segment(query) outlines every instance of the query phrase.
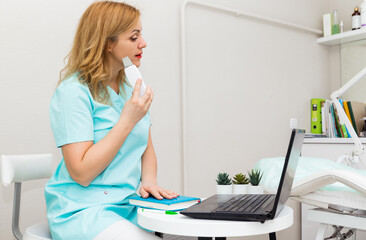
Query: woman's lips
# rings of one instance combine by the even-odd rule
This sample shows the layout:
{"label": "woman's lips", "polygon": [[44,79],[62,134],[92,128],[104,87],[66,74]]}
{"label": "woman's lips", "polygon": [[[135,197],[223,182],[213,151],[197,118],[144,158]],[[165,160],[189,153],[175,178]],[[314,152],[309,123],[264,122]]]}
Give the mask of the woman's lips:
{"label": "woman's lips", "polygon": [[142,58],[142,54],[137,54],[139,55],[136,55],[134,56],[140,59]]}

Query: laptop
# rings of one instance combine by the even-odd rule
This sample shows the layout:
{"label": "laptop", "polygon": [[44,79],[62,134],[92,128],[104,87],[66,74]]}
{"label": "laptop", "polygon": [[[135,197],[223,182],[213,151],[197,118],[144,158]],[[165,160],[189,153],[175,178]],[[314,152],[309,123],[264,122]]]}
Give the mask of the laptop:
{"label": "laptop", "polygon": [[192,206],[180,212],[182,214],[193,218],[204,219],[231,220],[265,222],[265,220],[270,220],[277,216],[282,209],[289,197],[291,190],[297,165],[301,150],[305,133],[305,130],[295,129],[292,132],[282,172],[277,192],[276,194],[217,194],[212,196],[198,204]]}

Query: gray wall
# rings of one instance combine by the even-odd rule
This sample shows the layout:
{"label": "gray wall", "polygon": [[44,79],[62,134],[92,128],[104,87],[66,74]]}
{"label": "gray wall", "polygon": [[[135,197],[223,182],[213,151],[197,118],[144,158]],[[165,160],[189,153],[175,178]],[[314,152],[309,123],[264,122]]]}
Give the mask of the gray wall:
{"label": "gray wall", "polygon": [[[298,126],[309,131],[309,102],[311,97],[326,97],[339,85],[337,67],[339,50],[318,45],[316,41],[317,35],[243,17],[237,17],[195,6],[187,6],[187,117],[188,149],[187,194],[207,197],[215,192],[215,179],[218,172],[228,172],[232,175],[240,171],[246,172],[262,157],[281,156],[285,154],[289,133],[289,117],[298,118]],[[61,155],[54,142],[48,119],[48,105],[56,85],[63,60],[70,49],[77,24],[82,13],[93,0],[71,1],[21,0],[17,1],[0,1],[0,110],[1,114],[0,135],[0,154],[53,153],[55,157],[55,164],[60,161]],[[143,56],[141,71],[147,84],[151,85],[155,92],[155,98],[151,110],[153,139],[159,162],[159,182],[161,186],[183,192],[182,145],[180,22],[180,10],[183,0],[167,1],[129,0],[142,11],[143,34],[148,44]],[[212,3],[321,30],[323,14],[336,7],[352,9],[354,4],[345,4],[340,1],[297,1],[283,0],[273,1],[211,0]],[[24,185],[21,219],[21,228],[45,219],[45,205],[43,195],[44,181],[34,181]],[[12,239],[11,224],[12,189],[0,185],[0,239]],[[295,211],[295,223],[293,227],[280,233],[279,237],[286,234],[289,239],[300,239],[299,211],[297,203],[290,203]],[[252,239],[267,239],[266,235]]]}

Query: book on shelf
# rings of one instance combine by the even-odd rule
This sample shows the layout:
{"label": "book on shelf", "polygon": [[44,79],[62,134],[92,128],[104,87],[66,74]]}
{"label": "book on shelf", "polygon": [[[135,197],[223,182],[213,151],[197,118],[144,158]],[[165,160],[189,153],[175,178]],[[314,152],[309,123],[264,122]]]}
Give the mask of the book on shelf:
{"label": "book on shelf", "polygon": [[322,104],[325,100],[325,99],[318,98],[314,98],[312,99],[311,100],[311,133],[318,134],[322,134],[322,116],[321,112]]}
{"label": "book on shelf", "polygon": [[322,130],[322,134],[325,134],[326,132],[326,128],[327,126],[325,116],[325,105],[326,101],[322,101],[321,104],[321,122]]}
{"label": "book on shelf", "polygon": [[324,134],[328,136],[329,137],[334,136],[334,125],[332,116],[331,112],[331,108],[332,102],[326,99],[323,105],[324,106],[322,110],[322,127],[323,131],[322,134]]}
{"label": "book on shelf", "polygon": [[[349,138],[350,134],[344,122],[340,120],[337,109],[333,103],[329,100],[325,100],[319,99],[311,99],[311,134],[315,134],[313,137],[323,137],[324,135],[328,137],[334,137]],[[361,132],[364,127],[365,121],[363,118],[366,117],[366,103],[359,102],[355,101],[349,101],[339,100],[339,101],[345,112],[347,117],[359,137]],[[319,122],[319,111],[321,115],[321,119]],[[309,133],[307,137],[311,137]],[[320,107],[320,112],[319,109],[319,105]]]}
{"label": "book on shelf", "polygon": [[342,134],[338,118],[338,114],[336,109],[333,103],[331,106],[332,122],[334,125],[335,138],[336,137],[343,137]]}
{"label": "book on shelf", "polygon": [[147,197],[148,198],[143,198],[140,196],[135,196],[137,197],[133,197],[129,198],[129,201],[130,205],[131,205],[143,208],[154,209],[162,210],[175,211],[179,211],[201,202],[201,199],[196,197],[182,196],[178,196],[177,198],[171,199],[157,199],[151,196]]}
{"label": "book on shelf", "polygon": [[349,136],[348,132],[344,123],[340,121],[340,120],[337,109],[336,108],[334,104],[332,106],[333,110],[334,124],[335,124],[336,132],[337,132],[336,137],[344,138],[348,138]]}
{"label": "book on shelf", "polygon": [[317,134],[309,133],[305,133],[305,136],[303,137],[308,138],[326,138],[329,137],[325,134]]}
{"label": "book on shelf", "polygon": [[[344,138],[348,138],[350,135],[347,128],[346,129],[345,123],[341,122],[340,123],[342,130],[343,136]],[[344,104],[343,105],[343,100],[339,99],[339,101],[344,111],[345,111]]]}
{"label": "book on shelf", "polygon": [[347,116],[347,117],[352,124],[353,126],[352,120],[350,115],[349,106],[349,101],[343,101],[343,107]]}
{"label": "book on shelf", "polygon": [[351,119],[353,115],[353,117],[355,124],[354,128],[358,136],[362,130],[364,125],[364,121],[363,118],[366,117],[366,113],[365,108],[366,104],[361,102],[355,101],[350,101],[350,112],[352,112]]}
{"label": "book on shelf", "polygon": [[358,133],[357,128],[357,127],[354,116],[353,110],[351,105],[351,101],[348,101],[347,103],[350,114],[350,118],[351,118],[352,125],[356,133]]}

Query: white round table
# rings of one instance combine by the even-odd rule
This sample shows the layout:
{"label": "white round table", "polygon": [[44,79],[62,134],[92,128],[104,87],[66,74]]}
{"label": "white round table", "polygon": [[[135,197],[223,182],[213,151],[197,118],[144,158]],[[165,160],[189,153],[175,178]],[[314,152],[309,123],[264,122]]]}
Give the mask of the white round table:
{"label": "white round table", "polygon": [[250,236],[262,234],[270,234],[270,239],[275,239],[275,232],[288,228],[293,225],[293,210],[287,206],[284,207],[277,217],[272,220],[268,220],[264,223],[256,222],[238,221],[216,220],[211,220],[195,219],[179,214],[175,215],[171,215],[148,212],[143,212],[142,209],[138,209],[138,224],[142,227],[152,231],[176,235],[203,237],[227,237]]}

